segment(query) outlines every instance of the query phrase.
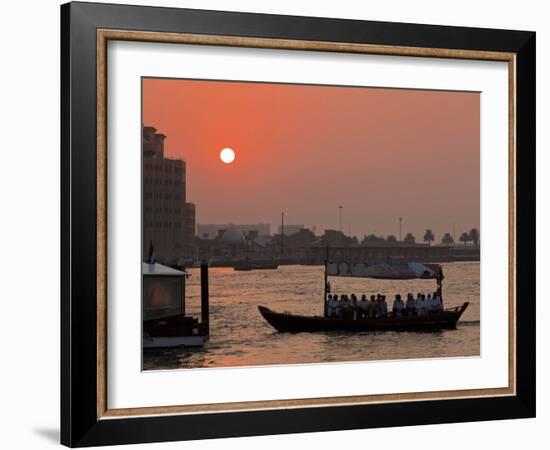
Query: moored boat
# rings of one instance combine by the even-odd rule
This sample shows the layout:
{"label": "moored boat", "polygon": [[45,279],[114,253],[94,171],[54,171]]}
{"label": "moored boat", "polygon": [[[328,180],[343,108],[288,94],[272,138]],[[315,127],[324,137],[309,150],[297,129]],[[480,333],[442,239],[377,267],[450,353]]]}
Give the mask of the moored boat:
{"label": "moored boat", "polygon": [[[142,312],[143,316],[142,325],[142,342],[143,348],[196,347],[202,347],[207,339],[209,334],[208,319],[208,293],[201,294],[201,321],[197,318],[186,314],[185,307],[185,288],[187,272],[179,270],[153,262],[145,262],[142,266],[143,289]],[[201,292],[203,289],[203,278],[201,269]],[[154,260],[150,255],[150,261]]]}

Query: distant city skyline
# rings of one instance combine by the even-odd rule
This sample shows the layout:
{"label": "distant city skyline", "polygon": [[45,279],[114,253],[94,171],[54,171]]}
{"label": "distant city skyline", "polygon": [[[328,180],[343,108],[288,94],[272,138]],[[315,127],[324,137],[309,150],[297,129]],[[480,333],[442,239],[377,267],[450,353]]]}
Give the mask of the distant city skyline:
{"label": "distant city skyline", "polygon": [[[354,88],[281,84],[184,80],[144,79],[143,123],[152,126],[167,136],[165,143],[166,156],[185,159],[187,166],[187,196],[196,206],[197,223],[269,223],[272,230],[278,230],[284,210],[286,223],[301,224],[321,234],[327,229],[339,230],[340,226],[339,206],[342,206],[342,231],[359,239],[368,234],[399,236],[399,217],[403,217],[402,236],[410,232],[422,243],[425,229],[431,229],[439,243],[445,232],[454,233],[457,241],[462,232],[479,227],[480,190],[480,102],[479,93],[368,88]],[[235,161],[227,165],[219,160],[219,151],[230,146],[235,152]]]}
{"label": "distant city skyline", "polygon": [[[207,227],[218,230],[233,228],[241,229],[244,228],[256,228],[259,226],[265,226],[270,228],[269,234],[264,234],[272,236],[276,234],[280,234],[281,224],[274,224],[258,222],[254,224],[244,224],[237,222],[229,222],[222,224],[205,224],[197,223],[197,236],[201,237],[205,233],[200,233],[201,227]],[[422,243],[424,235],[427,229],[430,229],[435,236],[434,244],[440,243],[444,235],[448,233],[459,243],[460,235],[465,232],[468,233],[475,227],[479,232],[479,226],[469,226],[459,229],[455,227],[438,233],[435,229],[429,227],[422,229],[416,234],[413,232],[403,230],[401,239],[405,238],[406,234],[410,232],[414,235],[417,243]],[[342,231],[346,236],[357,237],[360,241],[365,236],[373,234],[379,237],[387,238],[389,236],[393,236],[398,240],[400,239],[398,225],[396,232],[380,233],[375,230],[371,232],[367,232],[360,235],[353,233],[353,229],[349,233],[349,228],[343,227]],[[298,227],[310,230],[319,236],[323,235],[326,230],[334,230],[338,231],[339,227],[323,229],[319,229],[315,224],[311,225],[299,225],[291,224],[285,227],[285,234],[287,235],[296,232]],[[210,238],[214,237],[214,232],[208,233]],[[291,228],[290,232],[287,228]]]}

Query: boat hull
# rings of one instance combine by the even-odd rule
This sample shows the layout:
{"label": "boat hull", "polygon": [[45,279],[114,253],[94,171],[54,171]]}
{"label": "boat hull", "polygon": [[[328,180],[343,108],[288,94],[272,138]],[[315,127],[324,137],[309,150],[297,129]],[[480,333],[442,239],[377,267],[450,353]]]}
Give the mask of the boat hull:
{"label": "boat hull", "polygon": [[370,331],[431,331],[445,329],[455,329],[457,322],[469,303],[465,302],[462,306],[437,313],[432,313],[425,316],[399,317],[377,318],[356,320],[327,318],[318,316],[307,316],[279,313],[273,311],[260,305],[259,310],[264,319],[279,332],[312,332],[345,331],[355,332]]}
{"label": "boat hull", "polygon": [[199,347],[203,346],[207,338],[208,334],[207,328],[205,324],[199,323],[197,319],[180,314],[148,320],[143,320],[143,348],[150,348],[189,347]]}

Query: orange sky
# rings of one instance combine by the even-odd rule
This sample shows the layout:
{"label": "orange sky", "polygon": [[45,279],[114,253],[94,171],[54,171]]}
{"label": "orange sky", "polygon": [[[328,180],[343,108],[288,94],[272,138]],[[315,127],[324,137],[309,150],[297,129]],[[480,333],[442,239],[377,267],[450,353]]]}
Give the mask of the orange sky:
{"label": "orange sky", "polygon": [[[438,242],[444,232],[452,232],[454,222],[457,238],[461,231],[479,226],[480,192],[480,98],[478,93],[469,93],[236,82],[154,79],[143,79],[143,123],[166,135],[165,156],[185,159],[187,163],[187,199],[197,207],[197,223],[271,223],[275,233],[283,209],[286,223],[302,223],[308,227],[315,226],[318,235],[328,228],[339,229],[338,205],[343,205],[343,230],[359,237],[369,233],[398,235],[398,217],[403,216],[403,235],[411,230],[421,242],[425,228],[432,228]],[[228,166],[219,160],[219,151],[229,146],[236,151],[236,161]]]}

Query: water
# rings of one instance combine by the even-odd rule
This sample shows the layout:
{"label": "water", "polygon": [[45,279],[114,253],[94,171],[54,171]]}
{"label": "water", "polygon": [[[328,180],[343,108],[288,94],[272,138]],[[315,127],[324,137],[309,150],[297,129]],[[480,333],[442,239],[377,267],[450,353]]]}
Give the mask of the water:
{"label": "water", "polygon": [[[276,332],[260,315],[257,306],[264,305],[276,311],[312,315],[323,315],[323,266],[282,266],[275,270],[241,272],[228,268],[210,268],[210,336],[203,350],[168,349],[144,351],[144,369],[163,369],[308,363],[467,356],[480,355],[479,300],[479,262],[443,263],[444,274],[443,291],[445,306],[450,307],[469,301],[470,305],[463,315],[457,329],[434,332],[366,332],[360,333],[338,332],[289,334]],[[396,293],[418,292],[429,293],[435,291],[435,280],[388,280],[358,279],[331,277],[332,293],[364,294],[383,293],[391,301]],[[187,313],[200,318],[200,277],[198,269],[191,269],[187,285]]]}

